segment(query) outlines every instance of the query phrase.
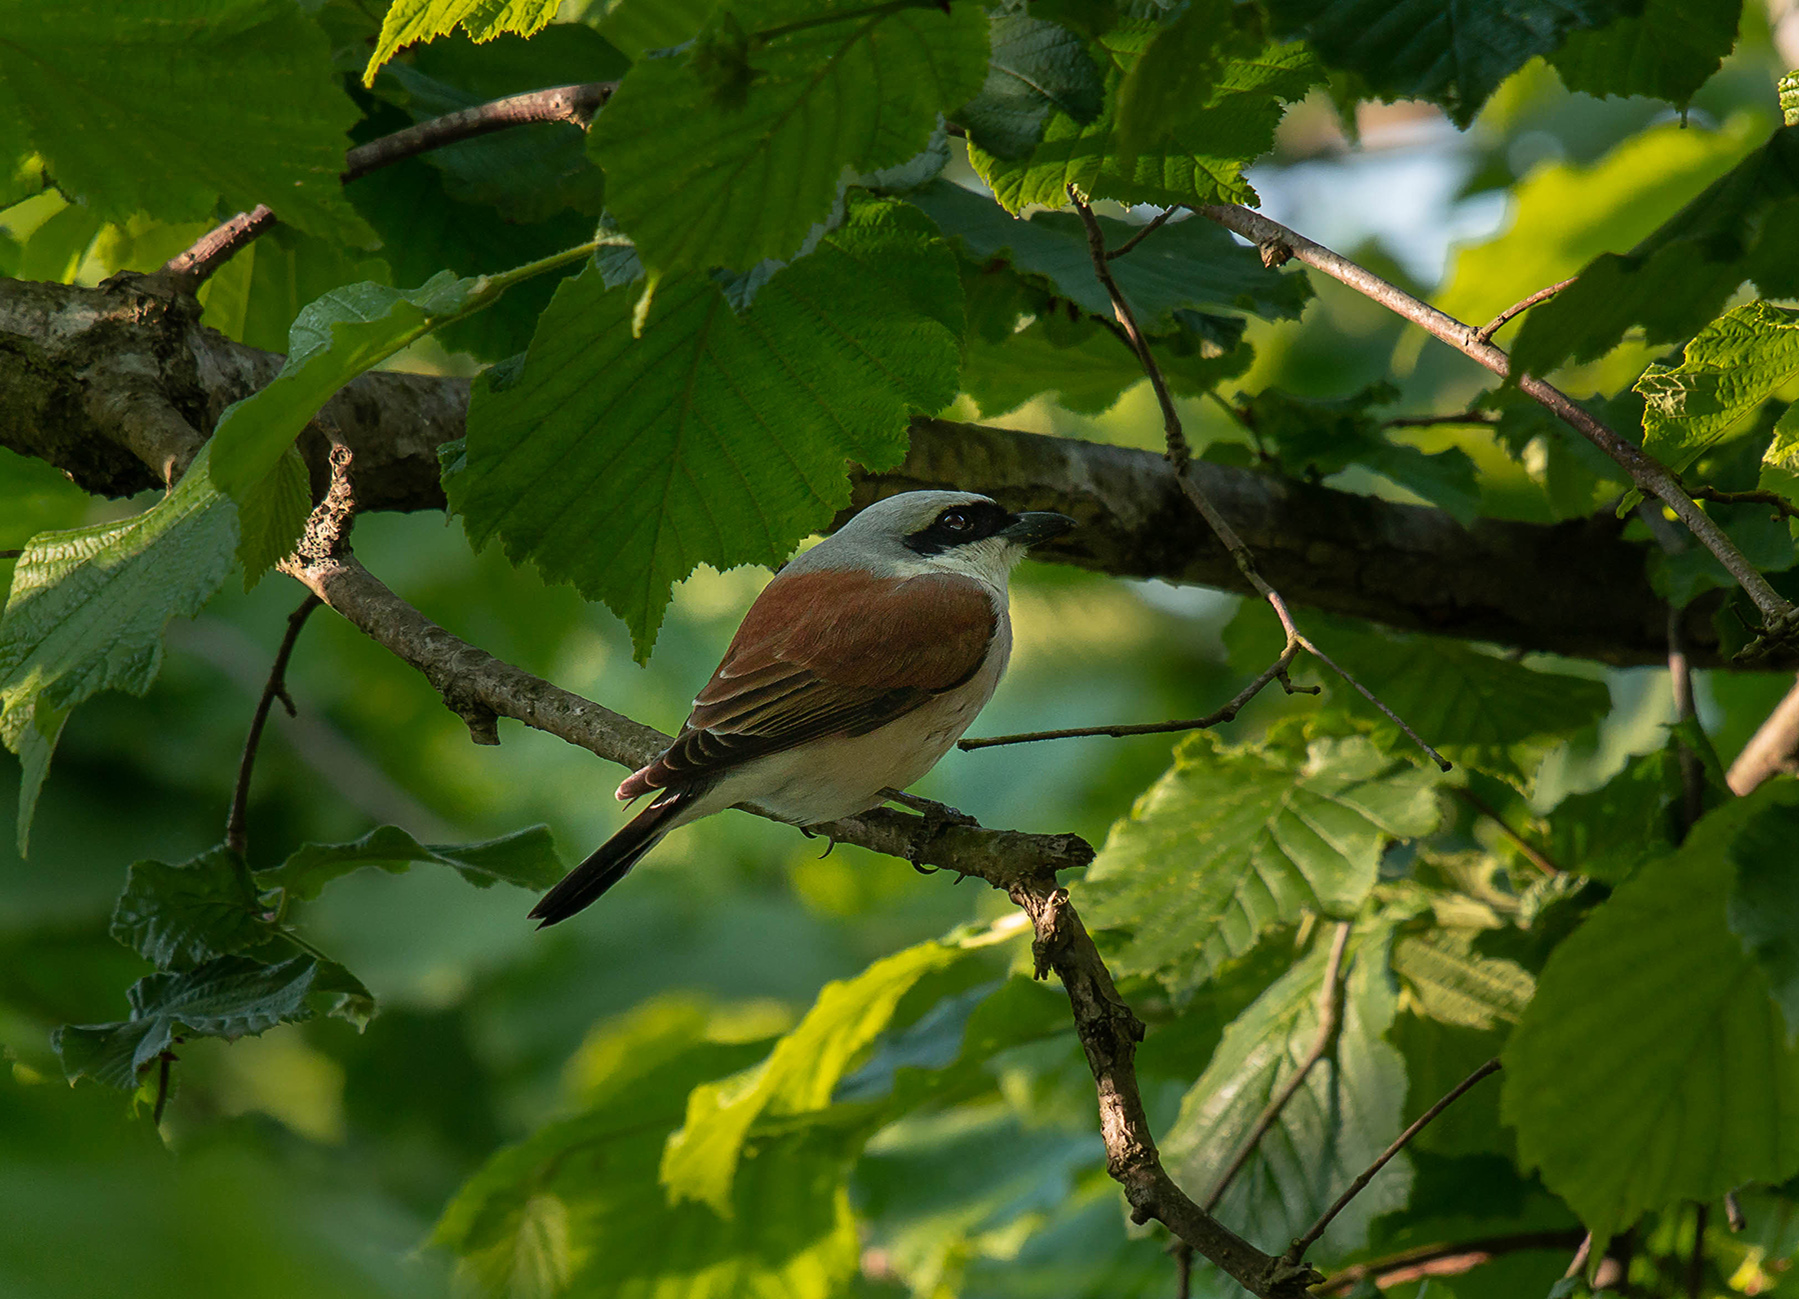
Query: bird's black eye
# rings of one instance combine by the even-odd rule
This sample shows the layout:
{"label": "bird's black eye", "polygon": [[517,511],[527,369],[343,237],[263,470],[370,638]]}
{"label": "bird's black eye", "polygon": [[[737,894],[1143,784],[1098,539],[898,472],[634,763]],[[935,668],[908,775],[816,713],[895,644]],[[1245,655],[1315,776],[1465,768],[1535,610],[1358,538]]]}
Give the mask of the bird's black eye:
{"label": "bird's black eye", "polygon": [[967,512],[959,508],[946,511],[940,515],[937,521],[939,525],[955,534],[964,534],[971,530],[974,525]]}

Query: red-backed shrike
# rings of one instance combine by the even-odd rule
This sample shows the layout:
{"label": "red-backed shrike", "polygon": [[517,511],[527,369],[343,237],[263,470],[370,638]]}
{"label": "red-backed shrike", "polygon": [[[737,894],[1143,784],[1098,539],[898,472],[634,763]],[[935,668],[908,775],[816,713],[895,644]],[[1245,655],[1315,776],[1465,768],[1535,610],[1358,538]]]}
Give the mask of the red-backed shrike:
{"label": "red-backed shrike", "polygon": [[757,598],[670,748],[618,786],[617,798],[628,801],[655,791],[647,807],[544,896],[530,914],[547,926],[568,918],[598,898],[671,830],[737,804],[747,804],[803,828],[864,812],[922,777],[960,737],[992,695],[1010,657],[1009,573],[1031,545],[1063,534],[1074,520],[1047,512],[1011,513],[987,497],[960,492],[920,491],[891,496],[865,508],[834,534],[783,567]]}

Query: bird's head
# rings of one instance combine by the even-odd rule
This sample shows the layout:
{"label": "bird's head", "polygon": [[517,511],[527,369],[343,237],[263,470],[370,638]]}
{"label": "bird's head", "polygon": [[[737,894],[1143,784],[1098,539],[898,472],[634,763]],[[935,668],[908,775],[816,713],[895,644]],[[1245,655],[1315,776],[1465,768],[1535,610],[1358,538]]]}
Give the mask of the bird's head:
{"label": "bird's head", "polygon": [[946,491],[914,491],[887,497],[864,508],[836,533],[803,556],[807,567],[861,567],[885,576],[911,576],[924,573],[958,573],[1003,588],[1009,573],[1030,546],[1060,536],[1074,526],[1074,520],[1057,512],[1010,512],[990,498],[973,493]]}

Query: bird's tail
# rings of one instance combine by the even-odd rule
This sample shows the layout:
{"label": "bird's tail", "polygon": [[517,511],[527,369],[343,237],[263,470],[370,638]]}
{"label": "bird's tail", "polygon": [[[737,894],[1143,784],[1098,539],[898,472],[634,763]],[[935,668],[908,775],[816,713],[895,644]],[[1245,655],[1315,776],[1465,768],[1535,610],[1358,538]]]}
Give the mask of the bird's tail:
{"label": "bird's tail", "polygon": [[685,789],[676,791],[659,791],[657,798],[545,894],[528,916],[541,922],[539,928],[551,926],[583,910],[624,877],[639,860],[679,823],[679,815],[694,799],[700,791]]}

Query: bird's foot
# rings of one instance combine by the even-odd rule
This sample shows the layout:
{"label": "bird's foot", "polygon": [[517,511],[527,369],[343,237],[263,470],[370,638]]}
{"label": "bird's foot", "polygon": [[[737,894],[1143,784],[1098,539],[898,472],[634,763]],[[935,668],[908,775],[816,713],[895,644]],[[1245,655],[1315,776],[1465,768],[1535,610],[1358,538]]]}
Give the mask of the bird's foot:
{"label": "bird's foot", "polygon": [[805,838],[812,839],[823,837],[827,839],[827,846],[817,860],[822,860],[830,856],[838,841],[827,832],[801,825],[796,827]]}
{"label": "bird's foot", "polygon": [[945,828],[952,825],[967,826],[979,826],[977,819],[943,803],[895,790],[886,790],[885,798],[920,813],[922,818],[921,824],[907,844],[905,857],[920,874],[934,874],[940,868],[926,865],[923,860],[924,854]]}

